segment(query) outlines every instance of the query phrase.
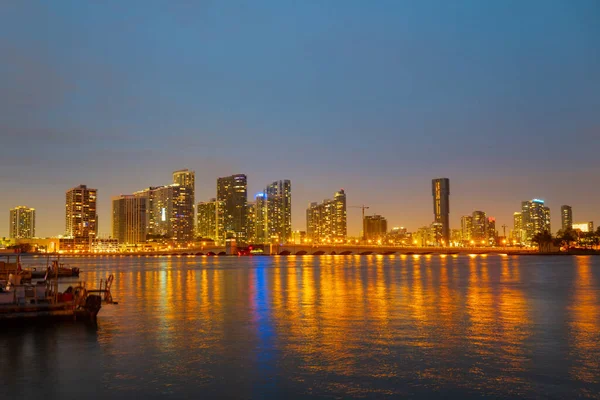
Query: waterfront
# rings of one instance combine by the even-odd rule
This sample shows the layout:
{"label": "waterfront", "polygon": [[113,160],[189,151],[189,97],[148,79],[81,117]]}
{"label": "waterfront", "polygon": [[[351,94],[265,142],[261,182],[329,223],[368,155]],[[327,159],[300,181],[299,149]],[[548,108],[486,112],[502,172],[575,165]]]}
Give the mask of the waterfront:
{"label": "waterfront", "polygon": [[[168,395],[173,398],[302,398],[312,396],[335,398],[427,397],[438,396],[453,397],[600,398],[600,258],[585,256],[560,257],[480,255],[474,256],[391,256],[359,256],[79,258],[66,261],[82,269],[81,279],[93,283],[114,272],[113,296],[120,304],[102,307],[96,326],[69,323],[52,326],[3,326],[0,335],[0,384],[7,398],[100,398],[153,398]],[[27,259],[26,264],[42,264],[43,259]]]}

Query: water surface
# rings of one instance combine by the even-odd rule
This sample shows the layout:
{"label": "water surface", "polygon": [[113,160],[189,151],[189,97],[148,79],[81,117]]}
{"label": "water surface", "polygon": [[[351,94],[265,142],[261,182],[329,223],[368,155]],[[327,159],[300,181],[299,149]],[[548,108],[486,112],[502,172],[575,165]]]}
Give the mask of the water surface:
{"label": "water surface", "polygon": [[[26,326],[3,322],[0,333],[0,383],[3,398],[139,398],[341,398],[479,398],[568,398],[579,397],[600,398],[600,257],[476,256],[391,256],[351,256],[99,258],[73,259],[66,262],[82,267],[81,278],[91,286],[112,272],[115,276],[112,295],[120,304],[103,306],[96,325],[67,323]],[[42,259],[27,259],[28,263],[42,263]]]}

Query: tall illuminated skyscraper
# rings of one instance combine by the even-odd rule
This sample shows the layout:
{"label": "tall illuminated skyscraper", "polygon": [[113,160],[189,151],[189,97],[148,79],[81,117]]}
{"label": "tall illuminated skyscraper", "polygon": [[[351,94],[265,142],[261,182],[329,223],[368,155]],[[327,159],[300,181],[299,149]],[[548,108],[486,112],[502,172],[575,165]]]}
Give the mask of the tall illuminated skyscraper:
{"label": "tall illuminated skyscraper", "polygon": [[567,230],[572,229],[573,221],[572,210],[571,206],[566,205],[562,205],[564,206],[561,206],[561,228],[563,231]]}
{"label": "tall illuminated skyscraper", "polygon": [[316,243],[325,242],[337,242],[346,240],[347,231],[346,195],[343,189],[335,193],[333,200],[328,198],[319,204],[315,202],[310,204],[306,211],[307,229],[307,238],[311,241]]}
{"label": "tall illuminated skyscraper", "polygon": [[84,185],[80,185],[71,189],[66,192],[66,224],[65,235],[69,237],[92,239],[97,237],[98,228],[97,202],[97,189],[91,189]]}
{"label": "tall illuminated skyscraper", "polygon": [[214,198],[207,202],[202,202],[197,204],[197,235],[203,238],[208,238],[213,240],[218,244],[225,244],[224,219],[224,202],[218,201]]}
{"label": "tall illuminated skyscraper", "polygon": [[147,202],[147,198],[133,195],[121,195],[112,199],[112,237],[118,239],[121,244],[140,244],[146,242]]}
{"label": "tall illuminated skyscraper", "polygon": [[479,243],[482,241],[487,239],[488,230],[487,225],[488,220],[485,212],[481,211],[474,211],[472,214],[472,232],[471,239]]}
{"label": "tall illuminated skyscraper", "polygon": [[546,231],[551,232],[550,215],[550,209],[546,207],[543,200],[537,199],[522,202],[522,212],[521,210],[523,230],[524,234],[521,239],[525,243],[531,243],[532,238],[538,233]]}
{"label": "tall illuminated skyscraper", "polygon": [[292,230],[291,227],[291,184],[290,180],[280,180],[268,185],[264,192],[267,204],[267,233],[268,237],[281,243],[286,243],[291,241]]}
{"label": "tall illuminated skyscraper", "polygon": [[245,243],[246,239],[247,219],[246,215],[247,209],[247,177],[243,173],[231,176],[218,178],[217,183],[217,201],[224,201],[224,228],[227,234],[234,234],[239,243]]}
{"label": "tall illuminated skyscraper", "polygon": [[473,216],[462,216],[461,219],[461,236],[463,241],[470,241],[472,237],[473,220]]}
{"label": "tall illuminated skyscraper", "polygon": [[247,243],[250,244],[258,243],[256,234],[257,216],[257,201],[251,202],[247,202],[246,219],[247,226],[246,227],[246,231]]}
{"label": "tall illuminated skyscraper", "polygon": [[35,209],[23,206],[18,206],[10,210],[9,229],[9,234],[10,238],[20,239],[21,238],[31,238],[35,237]]}
{"label": "tall illuminated skyscraper", "polygon": [[173,172],[173,183],[165,186],[151,187],[135,193],[135,197],[143,197],[147,199],[147,234],[149,239],[157,240],[157,239],[180,242],[188,242],[194,239],[194,206],[195,172],[185,169]]}
{"label": "tall illuminated skyscraper", "polygon": [[450,236],[449,217],[450,209],[449,204],[450,186],[448,178],[432,179],[432,188],[434,215],[434,222],[441,224],[441,241],[447,245],[450,241]]}
{"label": "tall illuminated skyscraper", "polygon": [[522,237],[524,236],[523,231],[523,222],[522,213],[520,212],[515,212],[513,215],[513,231],[512,240],[516,241],[518,243],[522,243]]}
{"label": "tall illuminated skyscraper", "polygon": [[496,219],[493,217],[488,217],[487,221],[487,225],[486,230],[487,228],[487,239],[489,244],[494,244],[496,241],[498,235],[496,229]]}
{"label": "tall illuminated skyscraper", "polygon": [[268,207],[267,206],[267,199],[265,193],[261,192],[255,196],[255,215],[254,232],[255,242],[259,244],[265,244],[269,243],[270,238],[268,237],[267,214]]}
{"label": "tall illuminated skyscraper", "polygon": [[173,172],[173,197],[174,217],[172,226],[174,239],[181,242],[190,241],[194,238],[194,226],[195,176],[195,172],[187,169],[177,171]]}

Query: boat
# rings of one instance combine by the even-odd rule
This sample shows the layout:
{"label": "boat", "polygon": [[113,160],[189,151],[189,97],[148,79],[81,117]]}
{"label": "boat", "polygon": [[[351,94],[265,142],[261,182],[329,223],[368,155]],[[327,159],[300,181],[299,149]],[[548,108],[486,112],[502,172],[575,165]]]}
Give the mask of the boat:
{"label": "boat", "polygon": [[7,280],[11,274],[18,280],[27,281],[31,279],[31,271],[22,269],[20,261],[20,254],[16,253],[15,256],[15,262],[11,262],[11,255],[9,254],[6,255],[6,261],[0,261],[0,280]]}
{"label": "boat", "polygon": [[105,281],[101,280],[99,289],[87,289],[85,282],[80,282],[73,287],[69,287],[62,294],[58,289],[58,277],[56,273],[58,269],[58,261],[53,262],[55,274],[52,279],[34,283],[22,283],[16,275],[11,274],[5,285],[0,282],[0,320],[29,319],[46,319],[69,318],[77,320],[95,320],[102,306],[102,302],[113,303],[110,289],[113,279],[112,275]]}
{"label": "boat", "polygon": [[[39,279],[44,278],[47,276],[55,276],[55,271],[52,269],[56,267],[54,265],[44,269],[39,270],[36,268],[32,268],[27,270],[31,275],[31,279]],[[58,269],[58,278],[73,277],[78,277],[80,272],[79,268],[75,267],[65,267],[64,264],[59,264]]]}

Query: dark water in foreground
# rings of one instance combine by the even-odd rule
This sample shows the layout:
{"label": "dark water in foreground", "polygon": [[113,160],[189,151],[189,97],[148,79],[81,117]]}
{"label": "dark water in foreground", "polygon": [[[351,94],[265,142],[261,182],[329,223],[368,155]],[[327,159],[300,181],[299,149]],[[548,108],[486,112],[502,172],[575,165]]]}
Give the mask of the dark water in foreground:
{"label": "dark water in foreground", "polygon": [[119,305],[103,306],[96,325],[65,323],[49,326],[15,326],[2,321],[0,329],[0,399],[105,399],[188,398],[396,398],[467,397],[512,398],[600,398],[600,257],[470,256],[395,256],[131,258],[73,259],[70,264],[82,266],[82,279],[94,283],[111,272],[115,274],[113,294]]}

